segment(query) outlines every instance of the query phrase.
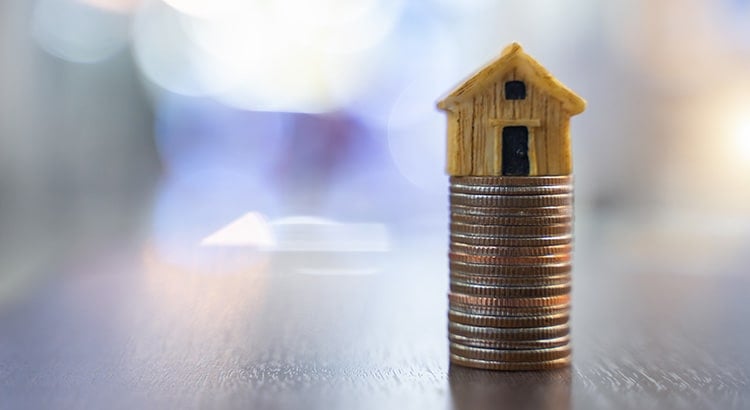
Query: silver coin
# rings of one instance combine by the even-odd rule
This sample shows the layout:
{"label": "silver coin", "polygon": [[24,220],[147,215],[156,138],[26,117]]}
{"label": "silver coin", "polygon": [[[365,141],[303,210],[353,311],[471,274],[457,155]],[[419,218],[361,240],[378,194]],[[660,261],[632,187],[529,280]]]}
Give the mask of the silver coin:
{"label": "silver coin", "polygon": [[568,194],[572,193],[573,189],[572,185],[520,186],[496,186],[478,185],[456,184],[450,184],[449,191],[453,193],[512,196],[515,195],[545,195]]}
{"label": "silver coin", "polygon": [[458,343],[469,346],[482,347],[487,348],[511,350],[516,349],[538,349],[563,346],[570,343],[570,335],[568,335],[556,338],[524,341],[511,341],[488,339],[476,339],[468,338],[459,335],[449,334],[449,341]]}
{"label": "silver coin", "polygon": [[451,233],[458,234],[480,236],[488,236],[504,238],[521,238],[530,237],[534,238],[543,237],[552,237],[571,234],[572,230],[572,223],[540,226],[508,226],[486,225],[470,224],[455,222],[450,222],[450,229]]}
{"label": "silver coin", "polygon": [[571,206],[573,201],[571,194],[548,195],[514,196],[481,195],[469,194],[451,193],[449,196],[451,204],[484,207],[539,207],[562,206]]}
{"label": "silver coin", "polygon": [[498,217],[498,216],[517,217],[564,216],[570,216],[573,212],[573,207],[568,205],[562,206],[536,207],[481,207],[468,205],[450,204],[450,211],[454,214],[459,214],[485,216]]}
{"label": "silver coin", "polygon": [[566,284],[571,282],[572,276],[570,273],[556,275],[540,276],[493,276],[470,274],[465,274],[457,272],[450,272],[450,279],[452,282],[465,284],[494,286],[515,287],[535,286],[556,285]]}
{"label": "silver coin", "polygon": [[451,252],[449,252],[449,261],[470,263],[487,264],[493,264],[507,266],[512,266],[545,265],[559,263],[566,263],[571,261],[571,253],[562,253],[554,255],[532,256],[504,256],[482,255],[473,255]]}
{"label": "silver coin", "polygon": [[451,353],[465,358],[502,362],[534,362],[554,360],[570,356],[571,352],[571,348],[570,344],[557,347],[538,349],[509,350],[468,346],[453,342],[449,342],[449,349]]}
{"label": "silver coin", "polygon": [[466,214],[450,213],[450,221],[459,223],[480,225],[507,226],[542,226],[572,223],[572,215],[540,216],[542,217],[520,216],[494,216]]}
{"label": "silver coin", "polygon": [[453,322],[449,322],[449,333],[475,339],[508,340],[535,340],[556,338],[568,335],[570,330],[568,324],[542,327],[526,328],[507,328],[485,327],[467,325]]}
{"label": "silver coin", "polygon": [[459,243],[486,246],[524,247],[543,246],[548,246],[568,244],[572,242],[572,234],[566,234],[553,236],[537,237],[505,237],[489,235],[476,235],[451,232],[450,237],[451,241]]}
{"label": "silver coin", "polygon": [[524,247],[511,247],[493,246],[473,245],[456,242],[451,242],[449,246],[452,252],[474,255],[499,256],[541,256],[563,254],[569,254],[572,250],[572,244],[568,244],[548,246]]}
{"label": "silver coin", "polygon": [[524,308],[514,307],[496,307],[475,305],[450,301],[449,306],[450,310],[469,314],[511,317],[533,317],[547,315],[555,315],[569,312],[571,304],[567,303],[545,307]]}
{"label": "silver coin", "polygon": [[449,357],[451,363],[457,365],[465,367],[487,370],[506,371],[538,371],[558,369],[570,366],[571,360],[570,356],[563,358],[549,361],[529,362],[502,362],[465,358],[451,353]]}
{"label": "silver coin", "polygon": [[470,263],[454,261],[450,261],[449,266],[451,273],[457,273],[492,276],[509,277],[535,277],[551,275],[556,275],[564,273],[570,273],[573,266],[569,263],[563,263],[540,265],[517,265],[513,266]]}
{"label": "silver coin", "polygon": [[542,285],[538,286],[514,287],[492,286],[469,284],[452,281],[450,283],[450,291],[452,292],[475,296],[513,298],[524,298],[549,297],[563,295],[570,293],[571,287],[570,283],[555,285]]}
{"label": "silver coin", "polygon": [[568,323],[570,316],[568,311],[552,314],[536,316],[509,316],[483,315],[467,313],[450,309],[448,313],[449,320],[456,323],[460,323],[477,326],[493,327],[512,328],[543,327],[564,324]]}

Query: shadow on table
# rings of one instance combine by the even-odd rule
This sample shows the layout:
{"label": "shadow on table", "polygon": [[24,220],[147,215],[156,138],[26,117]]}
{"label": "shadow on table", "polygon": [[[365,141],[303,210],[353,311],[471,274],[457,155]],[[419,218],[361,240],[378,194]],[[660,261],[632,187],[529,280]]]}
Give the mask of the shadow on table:
{"label": "shadow on table", "polygon": [[459,410],[476,410],[505,408],[514,409],[567,410],[571,409],[571,368],[540,372],[499,372],[466,368],[459,366],[451,365],[449,371],[449,379],[453,408]]}

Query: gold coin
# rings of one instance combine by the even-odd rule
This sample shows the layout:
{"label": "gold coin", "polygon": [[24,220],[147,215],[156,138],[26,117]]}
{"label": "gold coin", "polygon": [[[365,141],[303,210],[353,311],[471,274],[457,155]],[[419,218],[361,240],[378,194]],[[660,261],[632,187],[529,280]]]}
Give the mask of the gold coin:
{"label": "gold coin", "polygon": [[450,234],[450,240],[454,242],[468,244],[489,246],[520,247],[549,246],[568,244],[572,242],[572,234],[567,234],[554,236],[538,237],[505,237],[482,235],[470,235],[452,232]]}
{"label": "gold coin", "polygon": [[477,296],[505,298],[525,298],[550,297],[570,294],[571,287],[569,283],[557,285],[548,285],[520,287],[519,286],[509,287],[478,285],[450,281],[450,291],[456,293]]}
{"label": "gold coin", "polygon": [[568,273],[556,275],[540,276],[493,276],[470,274],[465,274],[458,272],[450,272],[450,280],[456,283],[479,285],[499,286],[510,287],[539,286],[560,285],[570,283],[572,275]]}
{"label": "gold coin", "polygon": [[468,235],[477,235],[499,237],[506,238],[511,237],[515,238],[520,237],[544,237],[566,235],[572,233],[572,224],[569,223],[563,224],[540,226],[509,226],[487,225],[468,224],[456,222],[450,222],[450,229],[451,233]]}
{"label": "gold coin", "polygon": [[458,273],[478,275],[514,277],[514,276],[527,277],[536,277],[562,274],[571,272],[573,266],[569,263],[563,263],[539,265],[517,265],[513,266],[505,265],[479,264],[455,261],[449,261],[450,273]]}
{"label": "gold coin", "polygon": [[521,298],[511,298],[474,296],[451,292],[448,296],[450,301],[463,304],[492,307],[543,307],[559,305],[569,303],[570,295],[568,294],[549,297]]}
{"label": "gold coin", "polygon": [[470,314],[495,316],[516,317],[529,317],[569,313],[571,304],[567,303],[545,307],[534,307],[530,308],[516,307],[498,307],[474,305],[449,301],[449,308],[451,310]]}
{"label": "gold coin", "polygon": [[462,324],[461,323],[449,322],[449,333],[475,339],[502,340],[535,340],[556,338],[568,335],[570,331],[568,324],[564,324],[544,327],[524,328],[507,328],[485,327]]}
{"label": "gold coin", "polygon": [[504,196],[523,195],[547,195],[568,194],[572,193],[573,189],[572,185],[555,185],[533,186],[515,186],[493,185],[473,185],[467,184],[455,183],[450,185],[449,189],[451,193],[477,194],[482,195],[500,195]]}
{"label": "gold coin", "polygon": [[554,216],[570,216],[573,212],[573,207],[568,205],[564,206],[534,207],[481,207],[466,205],[451,204],[449,209],[451,213],[456,214],[496,217],[502,216],[509,217],[531,217]]}
{"label": "gold coin", "polygon": [[567,185],[572,184],[573,180],[572,175],[564,175],[560,176],[450,176],[450,184],[482,185],[499,186],[532,186],[555,185]]}
{"label": "gold coin", "polygon": [[571,253],[565,253],[554,255],[532,256],[501,256],[479,255],[470,255],[459,253],[449,252],[449,260],[458,262],[488,264],[494,264],[511,266],[526,265],[533,265],[540,264],[540,265],[561,263],[571,261]]}
{"label": "gold coin", "polygon": [[554,360],[570,356],[571,352],[571,347],[569,344],[558,347],[541,349],[515,350],[506,350],[487,348],[481,348],[450,342],[449,347],[450,353],[466,358],[502,362],[537,362]]}
{"label": "gold coin", "polygon": [[558,325],[568,323],[570,315],[568,311],[550,315],[536,316],[514,317],[470,314],[449,309],[448,315],[450,321],[477,326],[502,327],[541,327]]}
{"label": "gold coin", "polygon": [[482,347],[487,348],[511,350],[520,349],[539,349],[563,346],[570,343],[570,335],[562,336],[557,338],[523,341],[511,341],[488,339],[476,339],[468,338],[459,335],[449,334],[449,341],[459,343],[468,346]]}
{"label": "gold coin", "polygon": [[561,206],[571,206],[573,201],[571,194],[546,195],[509,196],[450,193],[450,204],[475,206],[480,207],[538,207]]}
{"label": "gold coin", "polygon": [[451,213],[450,218],[451,222],[480,225],[509,226],[543,226],[572,223],[572,215],[543,216],[539,217],[521,216],[496,216],[478,215]]}
{"label": "gold coin", "polygon": [[533,371],[550,370],[568,367],[572,361],[570,356],[563,358],[549,361],[529,362],[502,362],[465,358],[454,354],[450,354],[450,359],[451,363],[461,366],[479,369],[505,371]]}

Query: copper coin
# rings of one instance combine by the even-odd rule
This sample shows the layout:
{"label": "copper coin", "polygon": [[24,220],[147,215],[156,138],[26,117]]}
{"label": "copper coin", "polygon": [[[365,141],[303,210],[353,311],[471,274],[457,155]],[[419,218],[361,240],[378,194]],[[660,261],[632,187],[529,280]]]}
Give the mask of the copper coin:
{"label": "copper coin", "polygon": [[571,206],[573,201],[571,194],[546,195],[509,196],[465,194],[451,193],[449,196],[451,204],[485,207],[538,207],[561,206]]}
{"label": "copper coin", "polygon": [[539,217],[517,216],[497,216],[475,215],[471,215],[452,213],[450,217],[451,222],[463,223],[467,224],[488,225],[517,226],[543,226],[570,223],[572,222],[572,216],[568,215],[547,216]]}
{"label": "copper coin", "polygon": [[570,356],[571,352],[571,345],[564,345],[559,347],[540,349],[510,350],[485,348],[481,348],[450,342],[449,347],[450,353],[466,358],[503,362],[534,362],[554,360]]}
{"label": "copper coin", "polygon": [[537,286],[557,285],[570,283],[572,275],[568,273],[564,274],[544,276],[532,276],[528,277],[522,276],[494,276],[465,274],[457,272],[450,272],[450,279],[452,282],[465,284],[482,285],[512,287]]}
{"label": "copper coin", "polygon": [[473,235],[450,232],[450,240],[454,242],[476,245],[493,246],[516,247],[550,246],[557,245],[568,244],[572,242],[572,234],[567,234],[554,236],[536,237],[505,237],[481,235]]}
{"label": "copper coin", "polygon": [[537,371],[550,370],[568,367],[572,361],[570,356],[563,358],[549,361],[529,362],[504,362],[483,360],[466,358],[454,354],[450,354],[450,360],[453,364],[465,367],[488,370],[507,371]]}
{"label": "copper coin", "polygon": [[530,256],[501,256],[479,255],[470,255],[451,252],[448,257],[451,261],[471,263],[507,265],[508,266],[545,264],[569,262],[571,259],[571,253],[564,253],[556,255]]}
{"label": "copper coin", "polygon": [[508,226],[486,225],[469,224],[454,222],[450,222],[450,229],[451,233],[470,235],[477,235],[499,237],[505,238],[512,237],[543,237],[556,236],[570,234],[572,231],[572,223],[541,226]]}
{"label": "copper coin", "polygon": [[471,245],[458,242],[450,242],[450,250],[459,253],[474,255],[505,256],[542,256],[549,255],[568,254],[573,250],[571,244],[549,246],[527,247],[509,247],[493,246]]}
{"label": "copper coin", "polygon": [[506,328],[486,327],[467,325],[453,322],[449,322],[449,333],[475,339],[508,340],[535,340],[555,338],[568,335],[570,330],[568,324],[557,325],[544,327],[526,328]]}
{"label": "copper coin", "polygon": [[459,335],[449,334],[449,341],[459,343],[468,346],[482,347],[487,348],[511,350],[518,349],[539,349],[563,346],[570,343],[570,336],[568,335],[556,338],[525,341],[509,341],[499,340],[477,339],[468,338]]}
{"label": "copper coin", "polygon": [[449,301],[449,309],[470,314],[515,317],[525,317],[534,316],[553,315],[565,313],[569,313],[571,304],[567,303],[545,307],[522,308],[516,307],[495,307],[474,305]]}
{"label": "copper coin", "polygon": [[572,184],[573,180],[572,175],[563,175],[559,176],[450,176],[450,184],[483,185],[527,186],[560,185],[565,185]]}
{"label": "copper coin", "polygon": [[468,284],[450,281],[450,291],[452,292],[476,296],[480,296],[506,298],[525,298],[548,297],[570,294],[571,287],[569,283],[558,285],[548,285],[520,287],[506,287]]}
{"label": "copper coin", "polygon": [[540,265],[517,265],[513,266],[505,265],[480,264],[454,261],[450,261],[449,266],[451,273],[457,273],[492,276],[521,277],[536,277],[562,274],[571,272],[573,266],[569,263],[564,263]]}
{"label": "copper coin", "polygon": [[488,315],[483,315],[471,314],[453,310],[448,311],[449,320],[454,322],[477,326],[504,327],[541,327],[558,325],[568,323],[570,315],[567,311],[551,315],[516,317],[511,317]]}
{"label": "copper coin", "polygon": [[451,213],[456,214],[474,215],[496,217],[500,216],[515,217],[531,217],[554,216],[568,216],[573,214],[573,206],[528,207],[481,207],[465,205],[450,204],[450,209]]}
{"label": "copper coin", "polygon": [[559,305],[569,303],[570,295],[568,294],[549,297],[520,298],[486,297],[468,295],[450,292],[449,295],[449,301],[464,304],[492,307],[545,307]]}
{"label": "copper coin", "polygon": [[455,183],[449,187],[451,193],[477,194],[482,195],[501,195],[505,196],[522,195],[547,195],[568,194],[572,193],[573,189],[572,185],[556,185],[534,186],[512,186],[490,185],[474,185]]}

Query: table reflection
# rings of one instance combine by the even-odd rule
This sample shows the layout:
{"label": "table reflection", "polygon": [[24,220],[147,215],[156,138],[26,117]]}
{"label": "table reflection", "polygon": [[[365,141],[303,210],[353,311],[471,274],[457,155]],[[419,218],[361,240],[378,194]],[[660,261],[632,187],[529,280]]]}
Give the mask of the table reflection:
{"label": "table reflection", "polygon": [[538,372],[500,372],[474,369],[451,365],[449,369],[449,380],[453,409],[470,409],[475,410],[504,408],[513,409],[559,410],[567,410],[571,408],[571,372],[570,368]]}

